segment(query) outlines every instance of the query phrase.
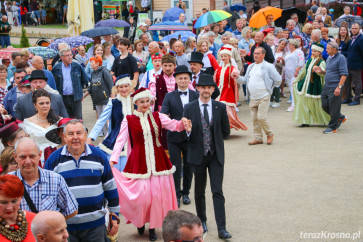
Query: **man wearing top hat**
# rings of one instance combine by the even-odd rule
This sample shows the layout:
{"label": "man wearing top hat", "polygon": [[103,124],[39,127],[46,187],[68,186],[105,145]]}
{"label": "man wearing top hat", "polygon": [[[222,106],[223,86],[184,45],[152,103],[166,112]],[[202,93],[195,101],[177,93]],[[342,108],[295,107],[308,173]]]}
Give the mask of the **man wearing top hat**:
{"label": "man wearing top hat", "polygon": [[[173,174],[177,198],[178,206],[180,208],[180,198],[182,197],[183,204],[190,204],[190,200],[188,196],[190,191],[193,174],[190,165],[187,161],[188,147],[186,132],[176,132],[168,131],[167,136],[167,143],[171,162],[176,168],[176,172]],[[171,119],[181,120],[183,116],[183,107],[187,104],[195,100],[199,97],[199,93],[187,88],[190,82],[191,72],[189,72],[188,67],[184,65],[176,66],[174,76],[177,86],[176,90],[166,94],[162,104],[161,112],[169,115]],[[181,191],[181,169],[183,166],[183,188]],[[181,154],[183,154],[183,164],[181,158]]]}
{"label": "man wearing top hat", "polygon": [[228,239],[232,237],[226,230],[225,201],[222,188],[224,169],[224,139],[228,138],[230,134],[230,127],[225,104],[216,101],[211,98],[215,88],[215,84],[213,80],[213,76],[208,74],[203,74],[199,76],[199,81],[196,86],[199,93],[198,99],[184,106],[184,116],[189,120],[184,123],[189,140],[188,147],[188,161],[192,166],[194,172],[195,182],[195,202],[198,217],[201,219],[204,232],[207,232],[207,225],[205,192],[207,181],[207,169],[209,173],[210,184],[213,195],[214,212],[217,225],[219,238],[224,239]]}
{"label": "man wearing top hat", "polygon": [[[21,121],[32,116],[36,113],[34,105],[32,100],[32,96],[34,91],[40,89],[44,89],[47,84],[47,78],[43,70],[33,70],[29,78],[30,83],[32,91],[22,97],[18,99],[17,104],[15,108],[15,117]],[[68,118],[68,115],[61,96],[58,94],[49,93],[51,97],[51,109],[59,116],[64,118]]]}

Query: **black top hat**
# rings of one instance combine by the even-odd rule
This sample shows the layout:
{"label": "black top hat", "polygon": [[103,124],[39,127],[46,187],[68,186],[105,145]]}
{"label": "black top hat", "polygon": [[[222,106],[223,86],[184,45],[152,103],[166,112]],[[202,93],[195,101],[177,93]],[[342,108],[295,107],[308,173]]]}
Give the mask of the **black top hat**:
{"label": "black top hat", "polygon": [[176,77],[176,75],[186,73],[187,75],[188,73],[191,78],[192,73],[189,71],[187,66],[185,65],[178,65],[175,70],[175,74],[174,72],[173,76]]}
{"label": "black top hat", "polygon": [[190,61],[187,62],[192,63],[198,63],[202,65],[203,67],[204,65],[203,61],[204,55],[202,53],[198,52],[191,52],[191,56]]}
{"label": "black top hat", "polygon": [[216,87],[216,83],[214,82],[213,77],[212,75],[203,73],[199,76],[199,80],[197,84],[195,85],[198,86],[212,86]]}
{"label": "black top hat", "polygon": [[35,79],[42,79],[46,81],[49,79],[45,76],[45,72],[42,70],[33,70],[31,73],[29,80],[30,82]]}

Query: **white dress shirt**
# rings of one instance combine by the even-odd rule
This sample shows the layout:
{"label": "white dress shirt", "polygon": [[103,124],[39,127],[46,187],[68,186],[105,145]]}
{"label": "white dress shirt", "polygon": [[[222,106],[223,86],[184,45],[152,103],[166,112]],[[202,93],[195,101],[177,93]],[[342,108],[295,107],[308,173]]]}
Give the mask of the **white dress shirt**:
{"label": "white dress shirt", "polygon": [[[192,77],[191,82],[192,80],[192,85],[195,79],[196,83],[197,85],[199,81],[199,77],[201,73],[200,70],[197,74],[193,74]],[[193,78],[196,76],[196,79]]]}
{"label": "white dress shirt", "polygon": [[[212,119],[212,99],[210,99],[208,103],[206,104],[208,104],[207,108],[209,119],[209,123],[211,123]],[[204,108],[203,104],[205,104],[199,99],[198,99],[200,110],[203,117],[205,116],[203,116],[204,114]]]}
{"label": "white dress shirt", "polygon": [[[178,95],[179,93],[180,97],[183,107],[187,104],[189,103],[189,89],[187,89],[184,91],[183,91],[178,88]],[[185,96],[184,94],[180,94],[179,92],[187,92],[187,93]]]}

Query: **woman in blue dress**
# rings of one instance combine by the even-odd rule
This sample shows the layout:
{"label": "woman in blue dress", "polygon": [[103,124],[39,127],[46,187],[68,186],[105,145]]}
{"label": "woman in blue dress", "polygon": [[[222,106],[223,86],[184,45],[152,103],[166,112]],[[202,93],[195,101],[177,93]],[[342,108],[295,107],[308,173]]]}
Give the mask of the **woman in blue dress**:
{"label": "woman in blue dress", "polygon": [[[122,120],[128,115],[132,114],[134,108],[130,97],[131,85],[131,81],[128,74],[119,76],[116,80],[115,84],[117,91],[116,98],[110,100],[88,136],[87,142],[90,144],[97,139],[98,135],[102,132],[102,129],[109,120],[109,133],[107,137],[99,144],[99,148],[104,151],[109,159],[112,153],[116,140],[120,130]],[[127,155],[126,144],[124,149],[120,155],[118,163],[114,165],[116,168],[122,172],[126,164],[127,160]]]}

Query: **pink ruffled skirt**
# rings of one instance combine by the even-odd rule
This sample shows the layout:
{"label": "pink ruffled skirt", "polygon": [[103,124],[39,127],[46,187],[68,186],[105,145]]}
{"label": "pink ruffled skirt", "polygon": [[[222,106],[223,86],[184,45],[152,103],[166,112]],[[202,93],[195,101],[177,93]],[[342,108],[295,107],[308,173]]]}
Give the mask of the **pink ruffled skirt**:
{"label": "pink ruffled skirt", "polygon": [[178,210],[173,174],[162,176],[152,176],[148,179],[130,179],[125,177],[120,171],[115,168],[112,168],[113,173],[116,183],[119,195],[120,211],[124,216],[127,223],[131,223],[137,227],[141,227],[147,223],[149,223],[149,228],[161,228],[163,220],[169,210]]}

